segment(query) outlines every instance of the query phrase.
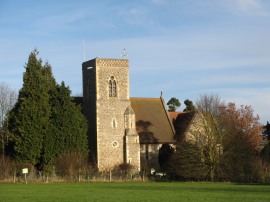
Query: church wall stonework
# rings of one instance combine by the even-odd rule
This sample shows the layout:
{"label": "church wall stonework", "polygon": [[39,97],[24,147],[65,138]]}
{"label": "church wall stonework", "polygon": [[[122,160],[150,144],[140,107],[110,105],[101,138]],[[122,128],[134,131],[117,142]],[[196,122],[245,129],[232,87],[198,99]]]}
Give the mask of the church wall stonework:
{"label": "church wall stonework", "polygon": [[125,129],[124,124],[124,109],[128,106],[129,102],[127,101],[113,101],[109,102],[101,100],[97,102],[97,120],[98,118],[97,125],[97,132],[98,136],[97,140],[98,150],[98,167],[101,169],[107,169],[115,166],[116,165],[124,162],[124,149],[123,151]]}
{"label": "church wall stonework", "polygon": [[125,159],[126,157],[125,162],[126,162],[134,166],[133,170],[138,171],[140,170],[140,151],[139,136],[136,134],[132,135],[128,135],[127,133],[126,138],[126,143]]}
{"label": "church wall stonework", "polygon": [[[129,147],[131,151],[127,150],[125,139],[125,132],[126,130],[124,113],[127,107],[131,105],[129,97],[129,71],[128,60],[124,59],[105,59],[97,58],[84,63],[83,64],[83,88],[84,104],[83,108],[88,120],[89,128],[88,132],[90,149],[99,170],[108,170],[119,164],[126,162],[125,155],[126,157],[127,152],[134,152],[138,147],[138,151],[134,153],[138,156],[137,160],[139,161],[139,141],[136,146],[131,146]],[[116,83],[115,94],[111,95],[110,91],[112,90],[109,84],[110,79],[113,79]]]}

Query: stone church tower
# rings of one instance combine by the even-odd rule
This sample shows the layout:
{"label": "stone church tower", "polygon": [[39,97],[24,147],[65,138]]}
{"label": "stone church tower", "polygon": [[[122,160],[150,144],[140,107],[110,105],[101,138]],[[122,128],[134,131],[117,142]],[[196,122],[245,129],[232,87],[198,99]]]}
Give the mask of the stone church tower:
{"label": "stone church tower", "polygon": [[136,131],[135,114],[131,106],[129,91],[129,67],[127,59],[111,59],[95,58],[95,59],[82,63],[83,79],[83,109],[88,121],[89,128],[88,131],[88,138],[90,149],[90,153],[99,170],[108,170],[122,163],[130,163],[138,172],[140,169],[140,150],[139,137]]}

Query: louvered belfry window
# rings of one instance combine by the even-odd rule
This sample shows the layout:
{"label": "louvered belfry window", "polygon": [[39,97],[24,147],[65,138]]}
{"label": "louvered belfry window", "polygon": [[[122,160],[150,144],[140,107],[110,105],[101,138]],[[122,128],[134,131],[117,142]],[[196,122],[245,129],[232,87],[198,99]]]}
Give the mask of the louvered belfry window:
{"label": "louvered belfry window", "polygon": [[109,97],[117,97],[117,86],[116,81],[114,77],[115,76],[111,76],[109,82]]}

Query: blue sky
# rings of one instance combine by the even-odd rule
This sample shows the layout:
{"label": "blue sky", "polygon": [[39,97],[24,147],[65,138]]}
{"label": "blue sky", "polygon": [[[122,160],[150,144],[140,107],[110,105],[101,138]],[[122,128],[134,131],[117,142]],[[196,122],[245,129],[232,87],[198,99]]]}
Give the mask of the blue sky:
{"label": "blue sky", "polygon": [[84,54],[83,41],[85,41],[85,50],[86,60],[97,57],[114,58],[120,58],[123,48],[127,50],[130,67],[130,93],[132,97],[159,97],[162,90],[166,102],[172,97],[177,97],[182,103],[181,111],[184,107],[183,103],[186,98],[194,101],[202,94],[217,94],[227,101],[232,101],[239,105],[251,105],[264,124],[270,117],[270,0],[139,0],[135,1],[119,0],[104,0],[100,1],[88,0],[69,1],[65,0],[23,0],[0,0],[0,82],[5,82],[14,89],[19,90],[22,86],[22,77],[29,53],[36,47],[40,52],[39,56],[52,65],[54,76],[58,82],[65,81],[75,95],[82,93],[81,65],[84,60]]}

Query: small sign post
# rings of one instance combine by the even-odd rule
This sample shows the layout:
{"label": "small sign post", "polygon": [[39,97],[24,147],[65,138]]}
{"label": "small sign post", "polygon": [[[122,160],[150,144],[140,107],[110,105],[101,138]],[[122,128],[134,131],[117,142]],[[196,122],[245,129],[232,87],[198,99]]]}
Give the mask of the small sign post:
{"label": "small sign post", "polygon": [[28,172],[28,168],[24,168],[23,167],[22,172],[24,174],[25,180],[26,185],[27,184],[27,180],[26,175]]}

